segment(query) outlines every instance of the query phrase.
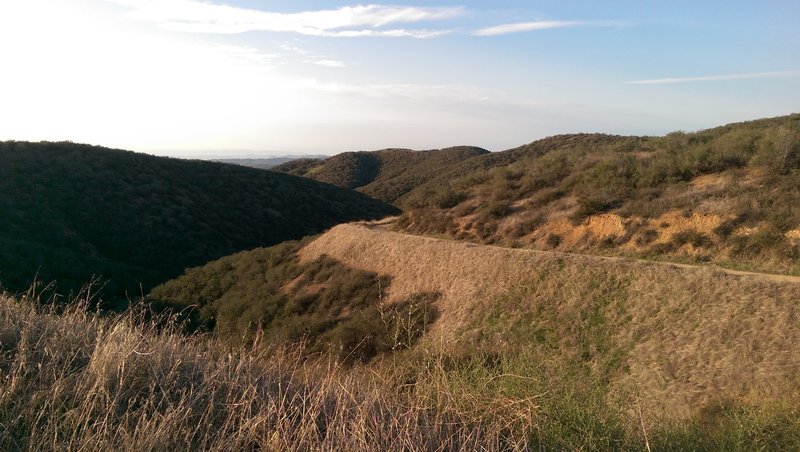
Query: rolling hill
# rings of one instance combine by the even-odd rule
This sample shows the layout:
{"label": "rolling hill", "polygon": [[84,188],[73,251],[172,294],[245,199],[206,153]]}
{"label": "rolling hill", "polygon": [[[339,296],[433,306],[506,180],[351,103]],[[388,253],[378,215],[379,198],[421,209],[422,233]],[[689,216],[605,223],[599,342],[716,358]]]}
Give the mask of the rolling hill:
{"label": "rolling hill", "polygon": [[320,232],[337,223],[368,218],[378,218],[398,212],[395,208],[355,192],[295,176],[211,162],[181,160],[70,143],[52,143],[2,142],[0,146],[0,285],[11,292],[25,290],[36,275],[43,282],[57,281],[59,293],[78,290],[95,274],[102,277],[107,295],[135,297],[155,285],[180,274],[183,270],[238,251],[277,243]]}
{"label": "rolling hill", "polygon": [[[794,368],[800,357],[800,329],[793,320],[800,314],[800,277],[776,278],[770,275],[736,275],[709,268],[481,245],[394,233],[374,224],[341,224],[313,240],[240,253],[195,269],[153,290],[152,296],[179,306],[199,305],[206,318],[216,319],[220,336],[239,338],[249,329],[251,335],[263,327],[262,338],[279,343],[306,340],[364,359],[392,351],[430,348],[450,356],[496,353],[508,359],[522,355],[545,375],[579,375],[602,394],[603,403],[622,400],[633,392],[647,403],[650,416],[690,417],[717,401],[770,403],[791,400],[800,381]],[[394,342],[408,330],[410,341]]]}
{"label": "rolling hill", "polygon": [[377,151],[347,152],[323,160],[309,159],[299,159],[272,168],[273,170],[310,178],[345,188],[355,189],[372,197],[392,204],[399,198],[451,166],[478,156],[488,154],[485,149],[467,146],[460,146],[442,149],[422,151],[414,151],[407,149],[386,149]]}
{"label": "rolling hill", "polygon": [[626,255],[695,262],[710,261],[734,267],[794,273],[800,270],[800,117],[795,115],[738,123],[693,133],[675,132],[662,137],[642,137],[584,134],[555,136],[512,150],[478,156],[450,167],[395,201],[405,212],[399,225],[402,230],[415,233],[438,234],[481,243],[600,254]]}
{"label": "rolling hill", "polygon": [[[0,294],[0,367],[10,369],[6,395],[0,402],[0,445],[31,447],[165,449],[191,444],[194,448],[327,449],[407,449],[580,450],[791,450],[799,442],[800,276],[737,271],[709,266],[707,262],[796,273],[800,222],[800,114],[659,137],[625,137],[597,134],[559,135],[505,152],[474,155],[424,174],[385,171],[376,153],[350,153],[328,167],[315,161],[292,161],[291,171],[308,175],[315,170],[365,192],[395,182],[403,188],[386,197],[407,210],[400,217],[337,225],[315,237],[241,251],[204,263],[152,288],[146,299],[156,306],[177,308],[177,317],[155,318],[132,311],[123,316],[93,317],[81,303],[63,312]],[[0,252],[38,262],[54,262],[76,273],[89,262],[121,270],[122,282],[154,269],[160,255],[186,257],[256,231],[299,237],[352,217],[379,218],[398,209],[348,191],[294,176],[203,162],[185,162],[70,144],[5,143],[0,169]],[[171,321],[186,314],[195,328],[214,332],[186,337]]]}

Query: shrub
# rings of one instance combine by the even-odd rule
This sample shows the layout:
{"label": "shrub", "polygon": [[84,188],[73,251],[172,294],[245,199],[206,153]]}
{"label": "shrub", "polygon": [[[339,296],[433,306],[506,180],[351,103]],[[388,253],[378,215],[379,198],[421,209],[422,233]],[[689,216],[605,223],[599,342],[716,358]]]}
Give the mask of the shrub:
{"label": "shrub", "polygon": [[485,210],[491,217],[496,218],[502,218],[508,215],[512,212],[511,203],[508,201],[493,201],[488,204]]}
{"label": "shrub", "polygon": [[687,230],[676,233],[671,240],[675,246],[678,247],[688,243],[696,247],[708,247],[713,245],[713,241],[706,235],[696,230]]}
{"label": "shrub", "polygon": [[458,192],[447,190],[436,195],[432,200],[432,204],[442,209],[448,209],[456,206],[467,199],[468,199],[468,195],[463,192]]}
{"label": "shrub", "polygon": [[579,220],[595,214],[604,212],[615,207],[616,203],[599,197],[591,196],[583,196],[578,198],[578,209],[575,214],[575,219]]}
{"label": "shrub", "polygon": [[512,233],[512,238],[519,238],[524,236],[534,231],[546,221],[543,215],[536,215],[524,219],[520,221],[513,226]]}
{"label": "shrub", "polygon": [[637,237],[636,242],[639,246],[646,245],[651,243],[658,238],[659,234],[657,230],[651,229],[646,229]]}

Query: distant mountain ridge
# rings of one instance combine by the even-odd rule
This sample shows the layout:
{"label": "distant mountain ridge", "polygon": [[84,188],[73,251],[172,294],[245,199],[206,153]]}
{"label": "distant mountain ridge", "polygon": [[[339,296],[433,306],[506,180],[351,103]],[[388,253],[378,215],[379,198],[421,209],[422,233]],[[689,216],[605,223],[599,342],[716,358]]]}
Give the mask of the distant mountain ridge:
{"label": "distant mountain ridge", "polygon": [[233,164],[261,169],[269,169],[282,164],[296,160],[303,159],[318,160],[328,158],[328,155],[283,155],[285,156],[280,156],[265,158],[230,158],[210,159],[211,161],[230,164]]}
{"label": "distant mountain ridge", "polygon": [[374,151],[346,152],[323,160],[299,159],[274,167],[272,170],[306,177],[338,186],[353,189],[385,202],[393,203],[418,186],[451,166],[480,155],[489,154],[488,150],[472,146],[458,146],[449,148],[420,151],[393,148]]}
{"label": "distant mountain ridge", "polygon": [[94,275],[100,275],[107,282],[106,293],[134,297],[156,284],[178,275],[183,270],[238,251],[274,244],[321,232],[338,223],[399,213],[397,209],[361,194],[296,176],[213,162],[182,160],[70,143],[1,142],[0,147],[0,284],[13,292],[26,289],[35,275],[43,282],[58,281],[59,292],[76,291]]}

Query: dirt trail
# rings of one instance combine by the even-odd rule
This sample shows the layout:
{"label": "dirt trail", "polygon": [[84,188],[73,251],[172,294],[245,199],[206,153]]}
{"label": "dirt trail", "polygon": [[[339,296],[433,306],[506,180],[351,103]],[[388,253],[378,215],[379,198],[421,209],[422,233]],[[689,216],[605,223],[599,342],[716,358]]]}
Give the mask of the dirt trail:
{"label": "dirt trail", "polygon": [[554,252],[535,250],[529,250],[533,252],[549,254],[558,254],[574,256],[582,256],[600,259],[600,260],[620,262],[637,262],[668,267],[687,269],[710,269],[717,272],[737,276],[753,277],[753,278],[776,282],[800,283],[800,276],[778,274],[764,273],[746,271],[730,269],[713,265],[707,265],[689,264],[664,261],[658,261],[625,257],[601,256],[586,254],[568,253]]}
{"label": "dirt trail", "polygon": [[[573,253],[528,249],[524,249],[525,251],[547,255],[560,256],[579,256],[600,259],[600,260],[618,262],[639,262],[647,264],[660,265],[670,267],[686,269],[709,269],[730,275],[752,277],[769,281],[780,282],[796,283],[800,284],[800,276],[757,272],[729,269],[713,265],[704,265],[680,263],[667,261],[658,261],[625,257],[603,256],[589,254]],[[395,223],[398,217],[389,217],[378,221],[353,223],[374,230],[384,231],[388,233],[415,237],[419,237],[416,235],[392,231],[391,228]],[[479,245],[493,248],[508,249],[512,248],[489,245]],[[436,240],[451,241],[444,239],[433,239]]]}

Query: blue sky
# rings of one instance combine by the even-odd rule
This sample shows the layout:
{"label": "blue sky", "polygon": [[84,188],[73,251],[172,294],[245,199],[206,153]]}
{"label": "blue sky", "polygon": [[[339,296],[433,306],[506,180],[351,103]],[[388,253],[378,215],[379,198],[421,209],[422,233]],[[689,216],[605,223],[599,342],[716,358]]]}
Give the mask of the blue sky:
{"label": "blue sky", "polygon": [[607,1],[381,2],[216,0],[3,0],[0,4],[0,58],[6,63],[0,73],[0,139],[35,140],[69,140],[175,156],[251,156],[294,153],[325,153],[389,147],[431,148],[468,143],[499,151],[557,133],[593,131],[626,134],[661,134],[675,130],[696,130],[730,122],[800,112],[800,1]]}

